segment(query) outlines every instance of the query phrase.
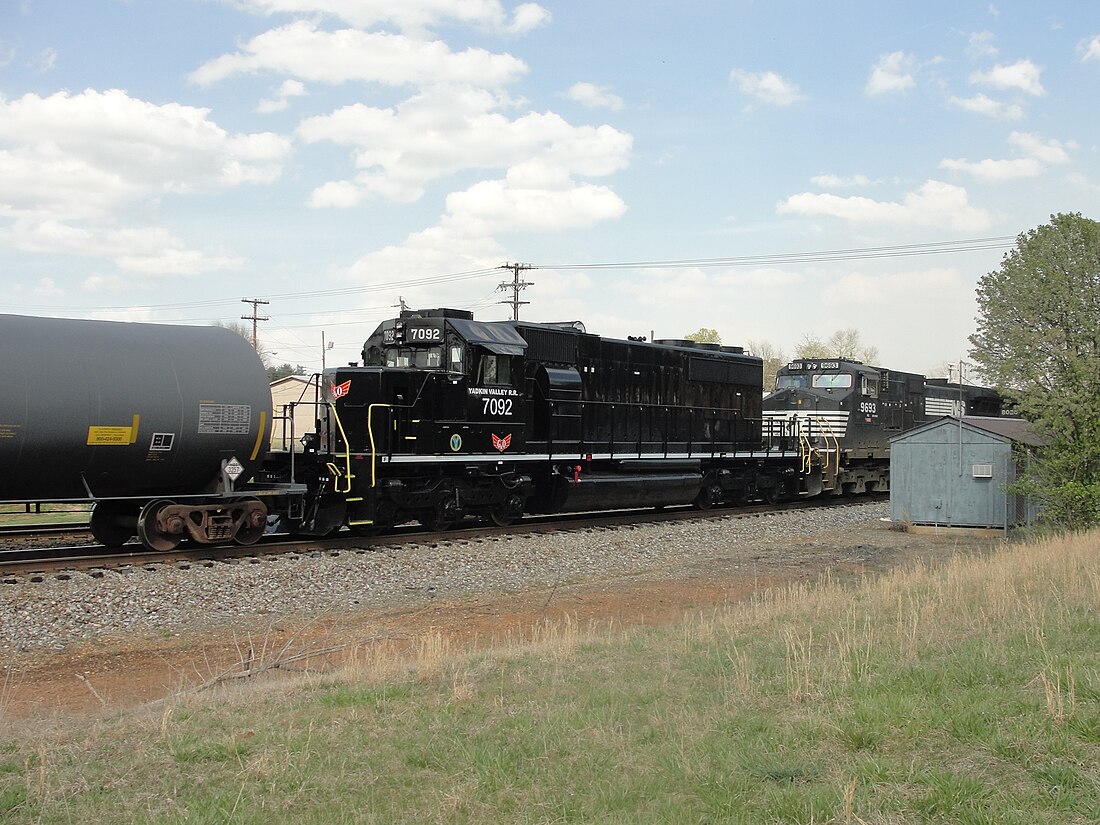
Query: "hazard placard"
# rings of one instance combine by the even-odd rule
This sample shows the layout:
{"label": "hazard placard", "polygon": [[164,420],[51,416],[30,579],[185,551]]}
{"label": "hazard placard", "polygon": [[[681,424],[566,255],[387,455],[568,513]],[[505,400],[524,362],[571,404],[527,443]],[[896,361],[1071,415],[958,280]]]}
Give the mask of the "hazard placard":
{"label": "hazard placard", "polygon": [[224,471],[229,478],[235,481],[240,477],[244,470],[244,468],[238,460],[234,457],[225,464]]}

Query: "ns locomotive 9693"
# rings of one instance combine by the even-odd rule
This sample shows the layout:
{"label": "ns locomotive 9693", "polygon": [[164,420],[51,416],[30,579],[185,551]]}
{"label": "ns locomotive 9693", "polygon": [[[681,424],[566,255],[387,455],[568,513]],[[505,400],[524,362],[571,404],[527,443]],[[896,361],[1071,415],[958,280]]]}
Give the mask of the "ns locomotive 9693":
{"label": "ns locomotive 9693", "polygon": [[764,399],[765,432],[790,432],[793,428],[805,442],[825,458],[821,489],[810,492],[853,493],[889,490],[889,438],[940,416],[998,416],[1010,413],[995,390],[865,365],[856,360],[840,359],[803,359],[789,363],[778,371],[775,390]]}

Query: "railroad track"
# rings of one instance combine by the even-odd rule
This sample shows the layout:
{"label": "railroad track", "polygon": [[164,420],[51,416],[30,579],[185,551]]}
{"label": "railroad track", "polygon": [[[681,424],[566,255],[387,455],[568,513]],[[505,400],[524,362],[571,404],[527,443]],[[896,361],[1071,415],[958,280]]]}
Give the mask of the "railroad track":
{"label": "railroad track", "polygon": [[712,509],[704,511],[689,507],[538,516],[529,515],[509,527],[478,525],[433,533],[417,526],[402,526],[380,536],[365,537],[343,532],[331,537],[306,539],[275,536],[267,537],[254,545],[197,545],[184,543],[172,551],[161,553],[147,551],[137,542],[118,548],[108,548],[97,545],[0,549],[0,583],[38,582],[71,572],[83,571],[102,576],[112,569],[140,567],[214,565],[220,563],[259,563],[266,557],[294,554],[370,552],[406,544],[427,544],[473,540],[500,535],[525,535],[615,528],[639,524],[672,521],[747,518],[784,510],[824,509],[865,504],[887,498],[887,494],[874,494],[840,502],[817,498],[777,504]]}

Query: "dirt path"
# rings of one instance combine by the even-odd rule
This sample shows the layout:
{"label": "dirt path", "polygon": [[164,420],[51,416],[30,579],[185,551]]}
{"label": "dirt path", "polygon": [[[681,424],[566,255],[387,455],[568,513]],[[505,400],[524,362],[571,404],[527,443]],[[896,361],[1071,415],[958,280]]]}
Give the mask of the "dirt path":
{"label": "dirt path", "polygon": [[[123,708],[159,699],[214,679],[250,657],[257,665],[274,660],[279,652],[330,651],[306,661],[311,670],[336,664],[347,650],[372,644],[409,645],[429,633],[447,638],[451,651],[528,636],[537,625],[569,618],[581,626],[603,619],[619,627],[676,621],[687,612],[735,602],[765,588],[819,576],[827,570],[839,575],[881,572],[920,559],[936,561],[960,552],[982,552],[1003,543],[1001,533],[901,534],[878,522],[842,535],[776,546],[764,544],[737,555],[675,565],[639,576],[595,579],[555,588],[534,589],[516,594],[485,594],[453,601],[420,601],[401,608],[320,616],[247,619],[169,636],[133,635],[95,641],[62,651],[18,654],[0,670],[0,718],[37,718]],[[767,559],[762,565],[746,564],[751,559]]]}

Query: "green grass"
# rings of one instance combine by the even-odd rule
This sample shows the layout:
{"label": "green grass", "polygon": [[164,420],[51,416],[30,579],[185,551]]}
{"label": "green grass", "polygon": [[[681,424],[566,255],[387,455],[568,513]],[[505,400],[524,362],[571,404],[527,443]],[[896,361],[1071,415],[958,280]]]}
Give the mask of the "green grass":
{"label": "green grass", "polygon": [[40,512],[35,512],[32,504],[29,509],[23,504],[6,504],[0,505],[0,525],[11,526],[46,524],[65,524],[69,522],[82,526],[88,524],[90,505],[78,504],[69,504],[50,503],[41,505]]}
{"label": "green grass", "polygon": [[102,718],[81,726],[19,724],[0,736],[0,822],[660,823],[1096,823],[1100,818],[1100,563],[1093,534],[1004,549],[993,556],[959,559],[940,568],[899,572],[847,586],[831,581],[770,592],[752,603],[699,614],[675,626],[626,630],[542,626],[532,643],[464,654],[428,637],[410,661],[374,654],[339,675],[264,683]]}

